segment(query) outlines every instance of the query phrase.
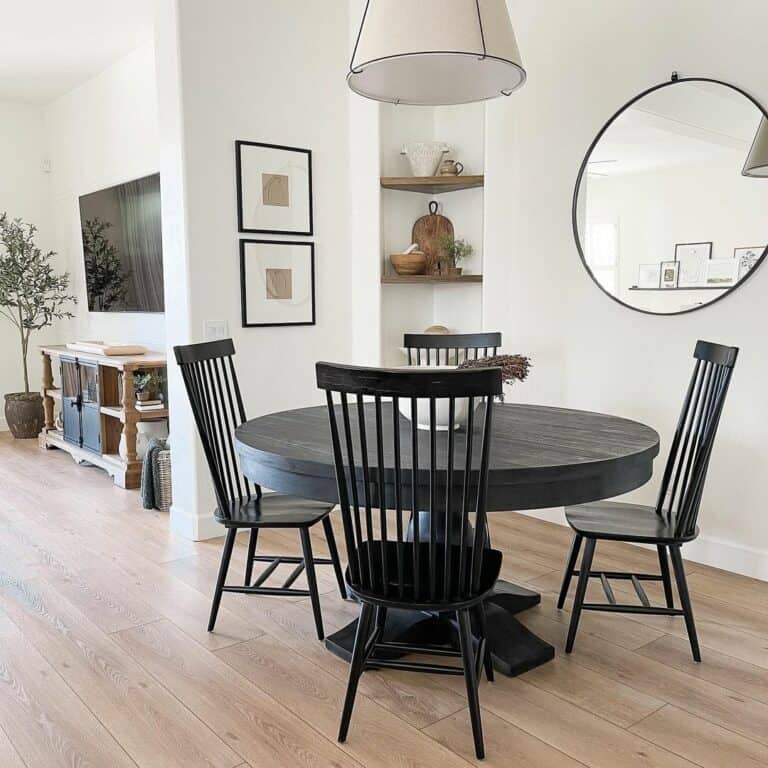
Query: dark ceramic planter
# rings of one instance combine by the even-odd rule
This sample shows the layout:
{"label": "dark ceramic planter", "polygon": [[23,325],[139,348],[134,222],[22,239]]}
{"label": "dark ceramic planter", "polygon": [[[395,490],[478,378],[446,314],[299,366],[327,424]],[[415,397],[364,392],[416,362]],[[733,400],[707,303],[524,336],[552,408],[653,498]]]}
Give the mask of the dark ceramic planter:
{"label": "dark ceramic planter", "polygon": [[35,438],[42,430],[44,422],[42,399],[41,395],[37,393],[13,393],[5,395],[5,407],[4,412],[6,421],[11,432],[15,438]]}

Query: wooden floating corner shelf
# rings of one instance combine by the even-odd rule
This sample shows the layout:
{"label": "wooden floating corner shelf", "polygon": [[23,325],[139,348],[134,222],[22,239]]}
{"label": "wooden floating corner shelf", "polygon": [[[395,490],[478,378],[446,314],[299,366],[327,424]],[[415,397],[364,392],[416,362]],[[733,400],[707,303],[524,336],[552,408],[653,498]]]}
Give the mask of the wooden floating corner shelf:
{"label": "wooden floating corner shelf", "polygon": [[381,280],[381,284],[423,284],[464,283],[464,284],[471,283],[477,284],[482,283],[483,279],[482,274],[464,274],[456,276],[424,275],[407,275],[383,274]]}
{"label": "wooden floating corner shelf", "polygon": [[414,192],[433,195],[454,191],[484,187],[484,175],[462,175],[456,176],[410,177],[380,177],[381,188]]}

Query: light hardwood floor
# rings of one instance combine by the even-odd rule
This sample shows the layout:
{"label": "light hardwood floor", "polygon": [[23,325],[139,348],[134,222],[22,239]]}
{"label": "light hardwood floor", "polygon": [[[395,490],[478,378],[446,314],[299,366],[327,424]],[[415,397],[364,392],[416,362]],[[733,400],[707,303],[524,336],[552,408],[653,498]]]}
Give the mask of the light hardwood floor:
{"label": "light hardwood floor", "polygon": [[[63,452],[40,452],[34,441],[16,441],[0,432],[0,767],[7,768],[170,766],[221,768],[320,766],[464,766],[475,762],[462,680],[394,672],[364,674],[347,744],[335,743],[347,668],[316,640],[308,600],[225,595],[215,635],[204,631],[222,540],[195,543],[170,535],[166,516],[141,509],[137,493],[117,489],[99,469],[75,466]],[[585,614],[573,655],[562,654],[569,612],[556,610],[555,597],[569,541],[568,529],[510,513],[492,516],[493,541],[505,551],[504,576],[542,591],[542,605],[524,614],[524,622],[558,649],[555,661],[516,679],[499,676],[481,689],[488,766],[521,766],[531,768],[751,768],[768,765],[768,584],[691,563],[688,572],[705,662],[693,665],[681,619]],[[357,606],[340,601],[329,568],[319,569],[325,627],[331,631],[356,616]],[[656,567],[655,553],[622,545],[598,545],[597,563],[613,569]],[[276,531],[262,537],[259,548],[299,552],[298,536]],[[232,575],[244,573],[245,536],[233,556]],[[320,535],[313,542],[318,554],[327,554]]]}

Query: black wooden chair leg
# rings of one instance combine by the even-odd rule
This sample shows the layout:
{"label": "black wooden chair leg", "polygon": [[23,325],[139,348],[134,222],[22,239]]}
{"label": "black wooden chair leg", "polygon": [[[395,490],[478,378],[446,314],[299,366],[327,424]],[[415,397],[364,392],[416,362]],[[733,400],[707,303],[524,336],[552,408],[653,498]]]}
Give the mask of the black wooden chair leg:
{"label": "black wooden chair leg", "polygon": [[480,603],[478,607],[478,611],[480,634],[481,638],[485,641],[485,646],[483,662],[485,672],[488,682],[494,682],[494,670],[492,656],[487,640],[487,623],[484,603]]}
{"label": "black wooden chair leg", "polygon": [[570,654],[573,648],[583,603],[586,594],[596,543],[595,539],[587,538],[582,559],[576,591],[567,638],[565,652]]}
{"label": "black wooden chair leg", "polygon": [[212,632],[214,628],[218,612],[233,549],[237,532],[237,528],[229,528],[227,532],[219,569],[208,625],[208,631]]}
{"label": "black wooden chair leg", "polygon": [[557,609],[562,609],[565,602],[579,553],[583,537],[579,534],[575,534],[571,546],[559,596],[557,604]]}
{"label": "black wooden chair leg", "polygon": [[376,631],[379,636],[379,639],[381,639],[385,626],[387,614],[387,608],[383,606],[377,606],[376,609],[375,623],[375,627]]}
{"label": "black wooden chair leg", "polygon": [[669,549],[678,589],[692,652],[692,655],[695,662],[701,662],[701,658],[700,651],[694,619],[681,552],[681,547],[672,545]]}
{"label": "black wooden chair leg", "polygon": [[658,556],[659,560],[661,574],[663,582],[666,605],[670,609],[674,608],[674,599],[666,545],[657,545]]}
{"label": "black wooden chair leg", "polygon": [[330,518],[328,516],[322,519],[323,526],[328,546],[330,558],[331,559],[342,599],[347,599],[347,591],[343,572],[336,543],[334,532]]}
{"label": "black wooden chair leg", "polygon": [[484,746],[477,680],[475,668],[475,659],[469,609],[457,610],[457,616],[459,627],[459,634],[464,670],[464,676],[466,685],[468,702],[477,759],[484,759]]}
{"label": "black wooden chair leg", "polygon": [[301,528],[300,530],[303,553],[305,568],[317,633],[318,639],[323,641],[324,633],[321,609],[311,542],[311,536],[308,528]]}
{"label": "black wooden chair leg", "polygon": [[364,667],[366,650],[375,611],[373,606],[367,603],[362,603],[361,613],[358,622],[354,646],[349,671],[349,677],[338,737],[338,741],[342,743],[346,740],[352,713],[359,680]]}
{"label": "black wooden chair leg", "polygon": [[250,586],[252,581],[253,568],[259,529],[257,528],[251,528],[248,546],[247,558],[244,582],[244,586]]}

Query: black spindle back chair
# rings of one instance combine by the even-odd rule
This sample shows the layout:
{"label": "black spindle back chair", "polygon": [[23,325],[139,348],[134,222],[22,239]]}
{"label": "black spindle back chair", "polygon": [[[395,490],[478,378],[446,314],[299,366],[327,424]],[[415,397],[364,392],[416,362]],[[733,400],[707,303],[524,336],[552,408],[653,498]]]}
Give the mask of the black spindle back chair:
{"label": "black spindle back chair", "polygon": [[[681,552],[682,544],[695,539],[699,532],[697,524],[704,486],[716,435],[739,349],[698,340],[694,352],[694,368],[671,444],[655,507],[631,504],[605,502],[566,508],[566,517],[575,534],[557,606],[563,607],[572,576],[579,575],[566,648],[567,653],[572,651],[581,611],[592,610],[684,616],[694,659],[700,662],[700,653]],[[656,544],[661,575],[592,571],[591,567],[596,543],[600,539]],[[617,604],[608,582],[609,578],[630,579],[641,604],[637,606]],[[663,581],[666,607],[652,607],[640,581]],[[583,603],[588,581],[591,577],[600,577],[608,604]],[[668,554],[671,559],[682,608],[675,609]],[[587,540],[580,570],[574,570],[583,538]]]}
{"label": "black spindle back chair", "polygon": [[[269,595],[297,595],[311,597],[318,637],[322,639],[323,629],[314,564],[330,564],[334,566],[342,598],[347,596],[332,527],[328,518],[333,505],[274,493],[263,494],[259,485],[252,483],[241,473],[234,441],[234,430],[247,419],[233,360],[235,352],[232,339],[218,341],[174,347],[175,356],[181,372],[213,483],[216,499],[215,519],[227,528],[227,533],[210,615],[208,630],[213,632],[223,592]],[[256,549],[259,529],[278,527],[299,529],[304,557],[282,555],[256,555]],[[225,581],[238,529],[250,529],[244,586],[226,586]],[[322,521],[328,543],[330,558],[313,558],[309,528]],[[292,564],[296,566],[281,587],[265,587],[264,583],[280,564]],[[309,589],[296,589],[291,586],[305,569]],[[253,562],[269,563],[262,573],[252,582]]]}
{"label": "black spindle back chair", "polygon": [[457,365],[464,360],[475,359],[482,357],[495,356],[502,342],[501,333],[497,332],[480,333],[440,334],[414,333],[404,333],[404,346],[407,352],[409,365],[422,365],[422,358],[424,365]]}
{"label": "black spindle back chair", "polygon": [[[483,665],[492,678],[491,660],[485,654],[483,599],[498,578],[502,554],[490,548],[486,536],[487,490],[494,397],[502,393],[500,368],[446,371],[363,368],[317,363],[317,383],[326,393],[341,512],[348,557],[347,582],[350,590],[362,603],[339,739],[345,740],[360,674],[370,666],[465,675],[477,754],[483,753],[476,675]],[[461,652],[447,653],[445,648],[414,647],[382,641],[387,608],[457,613]],[[389,650],[432,652],[463,657],[463,668],[376,658],[376,652]],[[438,430],[438,403],[447,404],[448,424],[444,431]],[[471,615],[475,616],[478,649],[475,654],[471,629]],[[458,430],[458,413],[466,406],[466,425]],[[410,421],[399,413],[403,403],[410,415]],[[375,606],[375,628],[371,631]]]}

